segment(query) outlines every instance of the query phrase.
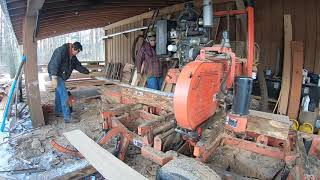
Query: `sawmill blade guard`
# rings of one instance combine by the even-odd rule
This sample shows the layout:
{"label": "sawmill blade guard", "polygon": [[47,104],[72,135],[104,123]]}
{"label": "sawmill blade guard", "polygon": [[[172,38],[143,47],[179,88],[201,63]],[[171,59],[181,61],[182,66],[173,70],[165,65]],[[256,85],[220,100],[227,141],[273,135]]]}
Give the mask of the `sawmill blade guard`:
{"label": "sawmill blade guard", "polygon": [[179,126],[185,129],[194,130],[201,124],[214,114],[217,107],[218,106],[216,98],[217,94],[220,90],[221,79],[223,75],[223,64],[210,62],[200,61],[197,60],[186,65],[179,76],[176,87],[174,97],[174,110],[176,119]]}

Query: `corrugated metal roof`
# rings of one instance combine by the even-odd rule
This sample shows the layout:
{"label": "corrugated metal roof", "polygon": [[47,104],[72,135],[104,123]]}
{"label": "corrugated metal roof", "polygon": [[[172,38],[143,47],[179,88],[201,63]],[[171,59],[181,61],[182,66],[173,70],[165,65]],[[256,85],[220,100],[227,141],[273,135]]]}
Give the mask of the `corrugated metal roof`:
{"label": "corrugated metal roof", "polygon": [[[152,10],[187,1],[183,0],[119,0],[115,1],[105,0],[45,0],[44,4],[40,12],[39,21],[39,29],[37,38],[41,39],[62,34],[98,27],[103,27],[109,24]],[[23,22],[26,12],[27,4],[27,0],[6,0],[8,10],[10,17],[18,42],[22,43],[22,36]]]}

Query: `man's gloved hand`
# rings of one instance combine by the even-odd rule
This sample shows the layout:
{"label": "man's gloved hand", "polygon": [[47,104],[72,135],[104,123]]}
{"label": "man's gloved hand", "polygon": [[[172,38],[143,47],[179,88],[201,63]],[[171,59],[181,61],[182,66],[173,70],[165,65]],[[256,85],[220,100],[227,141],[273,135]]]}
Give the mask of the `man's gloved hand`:
{"label": "man's gloved hand", "polygon": [[51,88],[55,90],[57,87],[57,76],[52,76],[51,84]]}

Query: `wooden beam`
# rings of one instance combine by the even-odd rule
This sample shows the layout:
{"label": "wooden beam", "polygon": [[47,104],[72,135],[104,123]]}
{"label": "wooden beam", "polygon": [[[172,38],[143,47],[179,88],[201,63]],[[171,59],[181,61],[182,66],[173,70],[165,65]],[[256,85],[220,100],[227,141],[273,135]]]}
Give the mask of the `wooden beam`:
{"label": "wooden beam", "polygon": [[38,11],[39,10],[41,9],[43,5],[45,0],[28,0],[27,3],[27,9],[26,16],[36,16]]}
{"label": "wooden beam", "polygon": [[291,56],[291,48],[292,34],[292,30],[291,15],[286,14],[285,16],[284,14],[284,56],[283,63],[282,80],[280,96],[278,112],[281,114],[286,115],[288,106],[290,88],[291,80],[291,63],[292,65]]}
{"label": "wooden beam", "polygon": [[[151,11],[135,16],[119,21],[109,25],[104,28],[106,30],[107,30],[120,26],[128,24],[145,19],[151,18],[154,12],[155,11]],[[157,16],[161,16],[174,13],[180,11],[184,10],[184,7],[185,3],[181,3],[175,5],[163,8],[159,10],[159,15]],[[234,2],[234,0],[213,0],[214,5],[215,4],[231,2]],[[194,0],[194,6],[197,7],[201,7],[203,2],[203,0]]]}
{"label": "wooden beam", "polygon": [[23,43],[24,53],[27,57],[27,59],[24,71],[25,72],[26,90],[27,100],[30,110],[33,128],[45,125],[41,102],[39,87],[38,75],[37,56],[37,44],[33,39],[33,35],[35,27],[36,21],[36,16],[27,16],[29,17],[25,17],[24,26],[23,39]]}
{"label": "wooden beam", "polygon": [[64,133],[64,135],[68,140],[87,160],[98,172],[102,174],[104,178],[109,179],[125,180],[130,179],[147,179],[139,173],[117,158],[105,149],[100,146],[81,131],[79,130],[75,130],[70,132]]}
{"label": "wooden beam", "polygon": [[292,53],[292,71],[291,84],[289,100],[288,112],[288,116],[292,119],[296,119],[297,121],[299,111],[301,94],[302,84],[302,72],[304,60],[304,46],[303,42],[297,41],[292,41],[291,45]]}

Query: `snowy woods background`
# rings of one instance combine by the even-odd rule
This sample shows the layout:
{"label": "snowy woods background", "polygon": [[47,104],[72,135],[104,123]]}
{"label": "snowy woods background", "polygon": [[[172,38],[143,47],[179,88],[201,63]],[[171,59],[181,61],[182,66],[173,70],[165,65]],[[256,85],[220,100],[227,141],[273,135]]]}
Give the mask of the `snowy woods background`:
{"label": "snowy woods background", "polygon": [[77,56],[80,61],[104,61],[104,41],[101,39],[104,35],[104,30],[101,28],[96,28],[98,29],[93,29],[82,31],[67,34],[50,38],[39,40],[37,44],[38,48],[37,53],[38,51],[38,64],[40,65],[44,65],[48,64],[54,50],[65,43],[79,41],[82,45],[83,47],[83,51],[78,54],[80,55]]}
{"label": "snowy woods background", "polygon": [[[37,41],[38,65],[47,65],[55,48],[60,46],[65,43],[78,41],[83,45],[83,50],[78,56],[79,61],[105,61],[104,55],[105,55],[104,41],[101,39],[104,35],[104,31],[101,27],[96,29],[93,29],[71,33],[54,37],[44,39]],[[4,0],[0,0],[0,75],[10,73],[10,76],[13,77],[17,68],[18,68],[20,59],[20,48],[17,41],[13,31]]]}

